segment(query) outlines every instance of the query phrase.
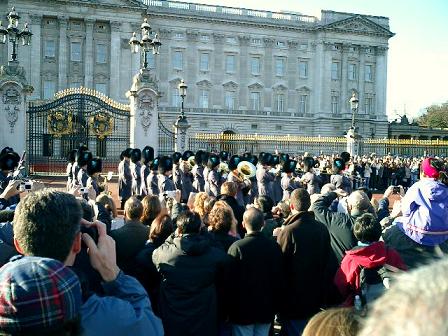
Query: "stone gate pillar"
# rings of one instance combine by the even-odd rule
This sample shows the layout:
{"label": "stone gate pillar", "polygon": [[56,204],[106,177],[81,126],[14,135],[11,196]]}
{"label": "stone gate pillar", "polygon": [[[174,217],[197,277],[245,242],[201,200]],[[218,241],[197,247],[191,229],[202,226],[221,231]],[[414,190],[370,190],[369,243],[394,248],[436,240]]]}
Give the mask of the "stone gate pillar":
{"label": "stone gate pillar", "polygon": [[157,155],[159,147],[158,138],[158,100],[160,96],[155,78],[151,74],[149,69],[140,69],[139,73],[134,76],[131,90],[127,92],[127,96],[130,100],[130,147],[143,149],[142,148],[148,145],[154,148],[155,155]]}
{"label": "stone gate pillar", "polygon": [[33,92],[33,87],[29,85],[25,77],[25,69],[16,62],[10,61],[8,65],[4,65],[0,67],[0,150],[6,146],[12,147],[19,155],[26,150],[27,131],[26,122],[27,96]]}

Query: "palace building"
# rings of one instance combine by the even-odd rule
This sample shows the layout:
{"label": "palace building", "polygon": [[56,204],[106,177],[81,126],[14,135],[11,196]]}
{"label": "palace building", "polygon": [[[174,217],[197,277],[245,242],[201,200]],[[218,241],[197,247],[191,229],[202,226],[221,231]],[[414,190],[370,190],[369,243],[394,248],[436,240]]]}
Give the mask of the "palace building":
{"label": "palace building", "polygon": [[[133,77],[141,66],[141,57],[131,53],[129,42],[133,31],[139,34],[142,20],[147,16],[154,32],[158,32],[162,45],[159,55],[148,55],[149,65],[156,75],[160,92],[159,111],[163,123],[170,128],[179,114],[181,98],[177,87],[182,78],[188,86],[185,104],[185,112],[192,132],[323,136],[341,136],[350,127],[352,111],[348,102],[354,91],[360,100],[355,122],[364,137],[385,137],[389,134],[386,110],[387,64],[388,41],[394,34],[389,30],[389,18],[321,10],[321,18],[289,12],[277,12],[195,4],[173,1],[143,0],[52,0],[7,0],[0,3],[0,13],[6,15],[14,5],[23,22],[28,21],[33,34],[31,47],[18,49],[18,59],[25,69],[28,82],[35,88],[30,100],[38,101],[50,100],[57,91],[83,86],[94,89],[119,102],[127,104],[126,92],[130,89]],[[0,45],[0,64],[6,64],[10,52],[8,44]]]}

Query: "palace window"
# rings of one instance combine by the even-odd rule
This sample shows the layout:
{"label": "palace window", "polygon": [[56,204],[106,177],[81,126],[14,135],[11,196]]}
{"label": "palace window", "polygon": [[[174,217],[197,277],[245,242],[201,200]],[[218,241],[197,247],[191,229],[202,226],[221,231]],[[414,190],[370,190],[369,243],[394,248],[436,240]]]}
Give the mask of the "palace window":
{"label": "palace window", "polygon": [[173,55],[172,64],[173,64],[173,68],[177,70],[182,70],[183,68],[183,55],[182,51],[176,50],[178,51],[174,51]]}
{"label": "palace window", "polygon": [[340,71],[340,63],[338,62],[332,62],[331,69],[331,79],[334,80],[338,80],[340,76],[339,77]]}
{"label": "palace window", "polygon": [[338,114],[339,112],[339,96],[335,94],[332,94],[331,99],[331,105],[332,113],[334,114]]}
{"label": "palace window", "polygon": [[259,109],[260,111],[260,92],[251,92],[250,95],[250,109],[258,111]]}
{"label": "palace window", "polygon": [[365,100],[365,113],[368,114],[372,114],[374,112],[373,97],[366,97]]}
{"label": "palace window", "polygon": [[301,114],[306,114],[308,109],[308,95],[304,94],[301,94],[299,97],[299,101],[298,112]]}
{"label": "palace window", "polygon": [[299,78],[308,78],[308,61],[301,60],[300,62],[299,60]]}
{"label": "palace window", "polygon": [[230,91],[226,91],[225,94],[225,99],[224,104],[225,102],[225,108],[229,110],[234,110],[235,108],[235,92]]}
{"label": "palace window", "polygon": [[277,57],[275,60],[276,77],[277,76],[284,76],[285,72],[285,60],[286,62],[285,58],[281,57]]}
{"label": "palace window", "polygon": [[45,42],[44,57],[49,58],[54,58],[55,56],[56,51],[55,42],[54,40],[46,40]]}
{"label": "palace window", "polygon": [[173,107],[180,107],[181,105],[181,99],[180,94],[178,88],[173,88],[171,94],[171,103]]}
{"label": "palace window", "polygon": [[200,56],[200,71],[208,71],[209,69],[209,54],[207,53],[201,53]]}
{"label": "palace window", "polygon": [[71,58],[70,58],[72,62],[81,62],[82,57],[81,44],[80,42],[71,42],[70,48]]}
{"label": "palace window", "polygon": [[226,69],[225,68],[226,73],[234,73],[235,71],[235,55],[226,55],[226,61],[225,65]]}
{"label": "palace window", "polygon": [[353,63],[349,63],[348,66],[348,79],[351,80],[356,80],[357,78],[357,65]]}
{"label": "palace window", "polygon": [[97,44],[96,47],[96,63],[103,64],[107,63],[107,46],[103,44]]}
{"label": "palace window", "polygon": [[276,110],[279,112],[284,112],[285,108],[285,94],[284,94],[281,93],[276,95]]}
{"label": "palace window", "polygon": [[260,57],[252,57],[251,60],[251,71],[252,75],[259,75],[261,70],[261,64]]}
{"label": "palace window", "polygon": [[373,65],[365,65],[365,81],[373,81]]}
{"label": "palace window", "polygon": [[45,80],[43,84],[43,99],[48,100],[48,99],[52,99],[56,91],[56,85],[55,81],[51,80]]}
{"label": "palace window", "polygon": [[208,108],[209,106],[209,91],[207,90],[202,90],[200,91],[199,100],[199,107],[202,108]]}

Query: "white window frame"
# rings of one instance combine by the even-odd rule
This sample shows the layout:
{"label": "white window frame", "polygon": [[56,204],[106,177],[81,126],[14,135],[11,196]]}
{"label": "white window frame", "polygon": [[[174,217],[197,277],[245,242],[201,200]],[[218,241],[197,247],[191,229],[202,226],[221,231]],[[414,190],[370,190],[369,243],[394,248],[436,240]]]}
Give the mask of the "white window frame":
{"label": "white window frame", "polygon": [[369,82],[373,82],[374,77],[373,76],[373,71],[374,69],[372,64],[366,64],[365,67],[365,81]]}
{"label": "white window frame", "polygon": [[209,71],[210,55],[211,54],[207,53],[202,52],[201,54],[200,52],[199,63],[200,63],[199,66],[200,71]]}
{"label": "white window frame", "polygon": [[[98,43],[97,45],[96,43],[96,63],[99,64],[106,64],[107,62],[107,45],[102,43]],[[102,54],[103,53],[99,51],[103,48],[104,54],[100,59],[100,57]]]}
{"label": "white window frame", "polygon": [[173,69],[178,70],[183,70],[183,52],[180,50],[174,50],[173,52],[172,61],[172,65]]}
{"label": "white window frame", "polygon": [[280,76],[281,77],[285,75],[286,62],[286,58],[284,57],[276,57],[275,60],[275,70],[276,76]]}
{"label": "white window frame", "polygon": [[209,108],[209,104],[210,94],[209,90],[205,89],[201,89],[200,91],[199,98],[199,108],[201,108],[205,109]]}
{"label": "white window frame", "polygon": [[[49,58],[55,58],[56,56],[56,41],[51,39],[45,41],[44,52],[44,57]],[[52,46],[50,49],[49,46],[52,45]]]}
{"label": "white window frame", "polygon": [[[226,69],[225,68],[226,73],[235,73],[236,69],[236,56],[232,54],[227,54],[229,55],[226,55],[225,65]],[[230,63],[229,60],[232,59],[232,60]]]}
{"label": "white window frame", "polygon": [[53,80],[44,80],[43,85],[43,98],[44,100],[48,100],[53,98],[55,93],[56,93],[56,82]]}
{"label": "white window frame", "polygon": [[355,63],[349,63],[348,66],[348,75],[347,73],[348,80],[357,80],[358,73],[357,68],[357,64]]}
{"label": "white window frame", "polygon": [[339,102],[340,98],[338,95],[334,94],[331,97],[331,108],[332,114],[339,114],[339,104],[340,106]]}
{"label": "white window frame", "polygon": [[331,68],[331,79],[334,80],[339,80],[340,78],[340,62],[332,61]]}
{"label": "white window frame", "polygon": [[180,95],[179,90],[178,88],[172,88],[171,95],[171,103],[173,107],[180,107],[181,105],[181,99]]}
{"label": "white window frame", "polygon": [[279,93],[277,94],[276,95],[276,111],[279,112],[283,112],[285,111],[286,99],[286,95],[283,93]]}
{"label": "white window frame", "polygon": [[306,114],[308,109],[308,101],[309,99],[308,94],[301,93],[300,95],[299,93],[299,101],[298,112],[302,114]]}
{"label": "white window frame", "polygon": [[251,72],[252,75],[260,75],[261,69],[261,57],[257,56],[252,56],[250,60]]}
{"label": "white window frame", "polygon": [[309,71],[308,61],[306,60],[300,60],[299,63],[299,78],[308,78],[308,69]]}
{"label": "white window frame", "polygon": [[250,109],[255,111],[259,111],[261,108],[261,96],[260,92],[256,91],[257,92],[250,92]]}
{"label": "white window frame", "polygon": [[365,113],[368,114],[373,114],[374,110],[374,98],[372,96],[368,96],[366,97],[365,98],[365,104],[364,109],[365,107]]}
{"label": "white window frame", "polygon": [[234,91],[225,91],[224,101],[224,105],[226,109],[230,110],[234,110],[235,109],[236,101],[236,96]]}
{"label": "white window frame", "polygon": [[[72,41],[70,44],[70,60],[73,62],[81,62],[82,60],[82,43],[77,41]],[[79,51],[75,49],[79,47]]]}

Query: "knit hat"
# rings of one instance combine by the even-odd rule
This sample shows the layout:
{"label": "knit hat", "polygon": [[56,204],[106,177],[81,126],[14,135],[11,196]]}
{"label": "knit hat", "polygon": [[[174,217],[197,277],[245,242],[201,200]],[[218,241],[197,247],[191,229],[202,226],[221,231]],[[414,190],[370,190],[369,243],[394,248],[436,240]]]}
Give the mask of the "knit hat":
{"label": "knit hat", "polygon": [[439,176],[439,170],[432,164],[435,159],[433,158],[427,158],[422,161],[421,168],[425,175],[431,178],[438,178]]}
{"label": "knit hat", "polygon": [[76,319],[80,314],[82,302],[80,282],[74,272],[56,260],[47,258],[18,256],[13,258],[0,269],[0,330],[9,334],[26,333],[39,331],[43,334],[48,330],[60,327],[66,322]]}

